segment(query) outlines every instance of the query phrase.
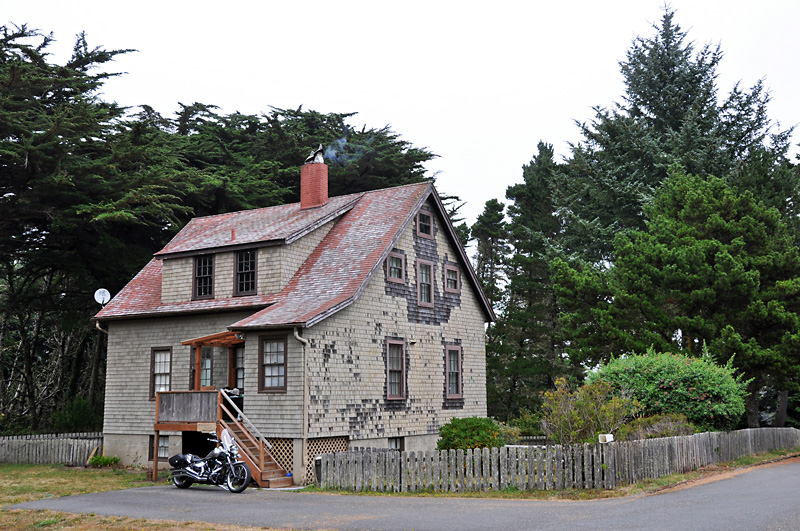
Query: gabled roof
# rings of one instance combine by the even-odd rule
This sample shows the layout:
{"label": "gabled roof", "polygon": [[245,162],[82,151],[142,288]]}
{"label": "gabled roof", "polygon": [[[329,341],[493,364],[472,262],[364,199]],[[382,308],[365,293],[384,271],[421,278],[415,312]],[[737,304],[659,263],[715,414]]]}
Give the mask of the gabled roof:
{"label": "gabled roof", "polygon": [[[386,257],[423,203],[431,197],[447,234],[460,254],[465,281],[469,282],[477,294],[488,320],[494,320],[493,311],[457,238],[435,189],[427,182],[331,198],[326,206],[301,211],[299,203],[194,219],[95,317],[100,320],[156,316],[215,311],[255,309],[256,313],[229,326],[232,330],[297,326],[311,326],[354,302],[375,272],[379,271]],[[280,293],[262,296],[251,296],[161,304],[161,258],[195,254],[220,249],[225,250],[242,245],[290,243],[329,221],[339,219]]]}

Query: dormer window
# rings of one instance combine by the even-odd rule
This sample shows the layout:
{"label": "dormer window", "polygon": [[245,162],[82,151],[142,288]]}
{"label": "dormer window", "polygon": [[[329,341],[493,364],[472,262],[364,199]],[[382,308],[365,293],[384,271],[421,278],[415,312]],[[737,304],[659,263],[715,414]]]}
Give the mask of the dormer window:
{"label": "dormer window", "polygon": [[417,232],[418,236],[430,239],[433,239],[433,219],[431,214],[424,211],[420,211],[417,216]]}
{"label": "dormer window", "polygon": [[203,255],[195,257],[194,265],[194,276],[193,299],[209,299],[213,298],[213,283],[214,255]]}
{"label": "dormer window", "polygon": [[236,270],[234,290],[234,295],[239,296],[256,294],[256,275],[257,253],[257,249],[249,249],[236,252]]}

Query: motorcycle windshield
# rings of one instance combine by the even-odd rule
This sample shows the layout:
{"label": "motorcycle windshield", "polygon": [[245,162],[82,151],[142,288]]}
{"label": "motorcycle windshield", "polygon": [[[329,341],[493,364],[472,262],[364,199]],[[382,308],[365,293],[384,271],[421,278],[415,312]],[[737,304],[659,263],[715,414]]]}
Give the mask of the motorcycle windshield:
{"label": "motorcycle windshield", "polygon": [[223,447],[226,452],[230,451],[233,443],[233,438],[226,427],[222,432],[220,437],[221,443]]}

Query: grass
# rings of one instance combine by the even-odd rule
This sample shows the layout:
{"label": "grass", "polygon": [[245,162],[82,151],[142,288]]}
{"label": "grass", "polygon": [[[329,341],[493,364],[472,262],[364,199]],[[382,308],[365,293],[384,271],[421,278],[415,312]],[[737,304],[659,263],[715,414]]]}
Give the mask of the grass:
{"label": "grass", "polygon": [[[0,464],[0,475],[3,479],[3,487],[0,491],[0,507],[44,498],[123,489],[141,486],[152,486],[152,482],[146,481],[144,472],[132,472],[121,469],[85,469],[46,465],[14,465]],[[431,497],[490,498],[530,500],[586,500],[648,494],[739,468],[800,455],[800,449],[777,451],[741,458],[736,461],[685,474],[679,474],[622,487],[612,491],[591,489],[579,490],[526,491],[511,487],[501,491],[470,493],[436,493],[429,491],[413,493],[358,493],[342,492],[330,489],[322,490],[312,486],[296,492],[300,495],[305,492],[354,495]],[[14,510],[0,509],[0,531],[30,529],[90,531],[109,529],[113,531],[179,529],[189,531],[225,531],[255,529],[266,529],[193,522],[181,522],[58,512],[47,510]]]}

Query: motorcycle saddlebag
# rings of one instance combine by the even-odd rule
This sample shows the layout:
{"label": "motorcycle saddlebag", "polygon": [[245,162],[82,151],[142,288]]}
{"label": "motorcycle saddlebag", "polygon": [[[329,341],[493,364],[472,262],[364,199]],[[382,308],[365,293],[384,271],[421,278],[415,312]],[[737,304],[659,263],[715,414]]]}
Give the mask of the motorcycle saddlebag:
{"label": "motorcycle saddlebag", "polygon": [[177,454],[171,457],[170,457],[168,461],[171,467],[176,468],[182,468],[188,466],[189,462],[187,458],[184,454]]}

